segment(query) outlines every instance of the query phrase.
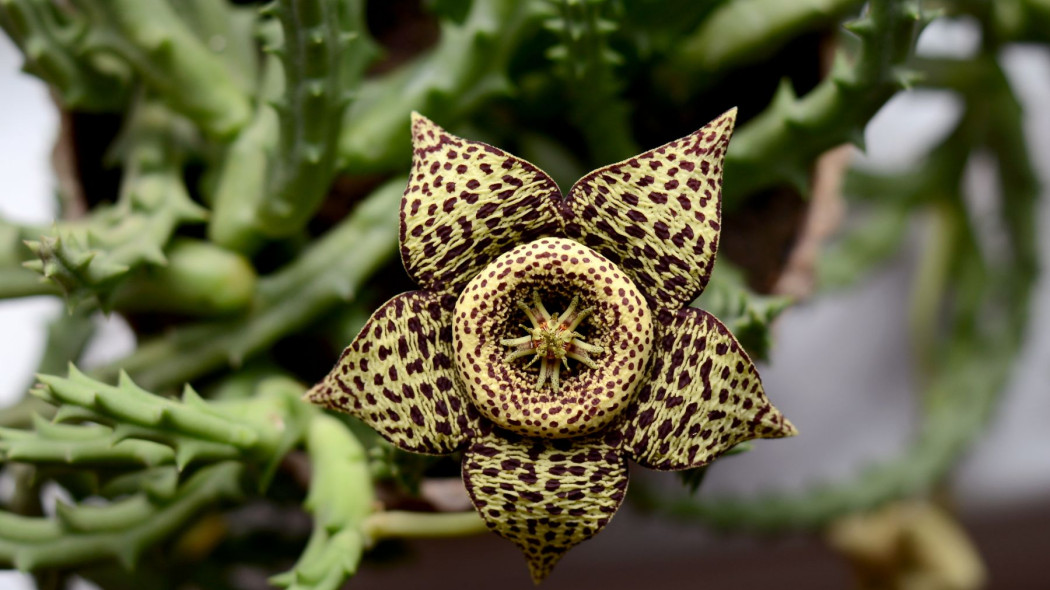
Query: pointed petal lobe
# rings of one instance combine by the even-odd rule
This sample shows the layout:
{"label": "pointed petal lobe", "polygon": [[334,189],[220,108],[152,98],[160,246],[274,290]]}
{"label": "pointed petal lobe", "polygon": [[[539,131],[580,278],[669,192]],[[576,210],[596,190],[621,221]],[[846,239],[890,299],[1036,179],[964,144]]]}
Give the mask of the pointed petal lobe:
{"label": "pointed petal lobe", "polygon": [[463,457],[463,478],[474,504],[492,530],[515,543],[525,554],[534,581],[540,583],[567,550],[594,535],[607,524],[622,502],[628,482],[625,460],[617,453],[615,442],[596,437],[553,440],[524,438],[499,429],[473,440]]}
{"label": "pointed petal lobe", "polygon": [[402,260],[410,276],[424,288],[445,292],[454,291],[500,254],[517,244],[555,231],[559,228],[557,205],[561,195],[557,185],[547,174],[527,162],[489,145],[453,136],[416,112],[413,116],[413,161],[411,177],[401,204],[400,244]]}
{"label": "pointed petal lobe", "polygon": [[689,304],[706,287],[714,262],[721,224],[721,182],[723,161],[735,120],[735,108],[690,135],[619,163],[601,168],[587,175],[573,186],[565,200],[565,234],[599,251],[631,275],[647,297],[661,322],[670,321],[673,312]]}
{"label": "pointed petal lobe", "polygon": [[780,438],[796,434],[795,428],[767,399],[753,363],[727,328],[713,316],[699,309],[688,308],[679,311],[663,329],[663,336],[657,340],[650,378],[627,411],[621,427],[626,452],[641,464],[654,469],[675,470],[703,466],[738,443],[757,438]]}
{"label": "pointed petal lobe", "polygon": [[445,454],[456,450],[477,428],[478,415],[471,404],[464,399],[453,363],[451,320],[454,298],[420,291],[397,295],[378,309],[343,353],[335,368],[304,397],[307,401],[352,414],[366,423],[398,447],[410,451],[432,454]]}

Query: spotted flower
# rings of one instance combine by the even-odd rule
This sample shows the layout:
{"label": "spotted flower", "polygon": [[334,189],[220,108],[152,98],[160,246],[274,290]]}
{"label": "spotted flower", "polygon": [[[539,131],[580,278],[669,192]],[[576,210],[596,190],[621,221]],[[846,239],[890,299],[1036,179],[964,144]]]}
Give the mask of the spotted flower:
{"label": "spotted flower", "polygon": [[709,313],[687,306],[704,288],[710,276],[719,237],[722,162],[735,119],[735,108],[689,136],[584,176],[564,196],[552,179],[532,164],[486,144],[453,136],[417,113],[413,120],[414,165],[400,211],[400,253],[407,272],[422,289],[396,296],[376,311],[327,377],[307,393],[308,400],[358,417],[398,447],[419,453],[446,454],[462,450],[462,476],[473,503],[490,528],[522,548],[535,581],[542,581],[565,551],[602,530],[621,504],[627,487],[627,459],[653,469],[678,470],[703,466],[741,441],[794,435],[795,429],[768,401],[753,363],[727,328]]}

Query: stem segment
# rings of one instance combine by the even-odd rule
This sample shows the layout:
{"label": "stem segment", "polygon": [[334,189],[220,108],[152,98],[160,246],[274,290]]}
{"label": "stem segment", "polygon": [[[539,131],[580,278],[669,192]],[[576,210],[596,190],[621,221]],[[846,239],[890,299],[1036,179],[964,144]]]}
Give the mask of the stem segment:
{"label": "stem segment", "polygon": [[402,511],[379,512],[368,517],[363,523],[363,532],[372,540],[392,538],[435,538],[469,536],[482,533],[488,530],[484,521],[478,513],[472,510],[468,512],[450,513],[422,513]]}

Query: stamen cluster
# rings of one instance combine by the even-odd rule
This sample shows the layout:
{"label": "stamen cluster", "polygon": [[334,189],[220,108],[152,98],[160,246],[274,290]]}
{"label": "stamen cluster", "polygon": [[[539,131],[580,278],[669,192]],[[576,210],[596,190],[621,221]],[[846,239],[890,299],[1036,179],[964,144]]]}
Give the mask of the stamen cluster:
{"label": "stamen cluster", "polygon": [[597,368],[590,354],[602,354],[605,350],[599,346],[588,344],[576,330],[587,316],[594,312],[592,307],[577,310],[580,296],[574,296],[570,304],[561,314],[552,316],[544,306],[538,292],[534,290],[531,306],[522,300],[516,304],[531,322],[531,326],[520,325],[528,334],[522,337],[502,340],[501,344],[514,350],[505,358],[508,363],[530,356],[531,360],[524,366],[528,367],[539,361],[539,375],[534,388],[540,391],[548,381],[553,392],[558,392],[560,384],[560,372],[563,365],[569,371],[568,359],[572,359],[590,368]]}

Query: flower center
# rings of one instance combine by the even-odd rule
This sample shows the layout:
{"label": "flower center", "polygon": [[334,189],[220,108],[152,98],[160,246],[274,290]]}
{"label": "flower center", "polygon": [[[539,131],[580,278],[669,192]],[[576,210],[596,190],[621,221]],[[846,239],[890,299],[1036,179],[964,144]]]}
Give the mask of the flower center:
{"label": "flower center", "polygon": [[498,425],[521,435],[564,439],[594,433],[609,423],[628,405],[648,366],[653,336],[652,317],[646,301],[628,277],[610,261],[583,245],[564,238],[543,238],[520,246],[498,257],[470,281],[457,300],[453,316],[453,335],[456,369],[477,410]]}
{"label": "flower center", "polygon": [[574,296],[569,306],[561,314],[553,316],[544,307],[538,292],[533,291],[532,307],[520,300],[517,305],[525,314],[533,326],[521,326],[528,334],[519,338],[502,340],[501,344],[512,348],[512,352],[506,358],[507,362],[532,356],[525,368],[539,361],[539,372],[535,387],[539,391],[548,381],[553,392],[558,392],[560,384],[560,374],[562,366],[569,371],[568,359],[572,359],[590,368],[595,368],[596,364],[589,355],[605,352],[602,347],[586,343],[581,335],[575,331],[584,319],[593,312],[593,308],[578,310],[579,296]]}

